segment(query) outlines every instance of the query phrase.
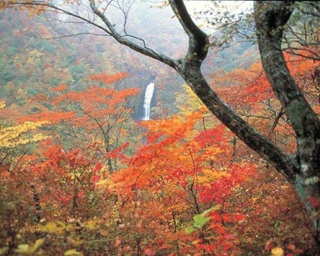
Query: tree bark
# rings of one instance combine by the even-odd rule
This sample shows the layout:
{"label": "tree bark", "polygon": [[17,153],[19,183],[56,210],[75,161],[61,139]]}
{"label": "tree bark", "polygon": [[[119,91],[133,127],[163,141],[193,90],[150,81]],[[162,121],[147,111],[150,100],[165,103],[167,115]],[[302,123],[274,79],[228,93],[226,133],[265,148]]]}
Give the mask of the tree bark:
{"label": "tree bark", "polygon": [[[320,185],[319,181],[320,169],[320,125],[318,117],[306,100],[302,92],[297,85],[291,75],[286,65],[286,62],[281,47],[284,29],[293,11],[293,7],[294,1],[273,1],[271,5],[270,2],[255,2],[254,7],[256,30],[258,38],[258,43],[262,64],[270,84],[273,90],[280,102],[291,124],[296,136],[297,150],[295,157],[298,168],[294,177],[294,181],[297,190],[302,200],[312,214],[319,210],[319,207],[315,207],[308,202],[310,198],[320,199]],[[319,228],[319,223],[314,223],[314,227],[318,232]]]}

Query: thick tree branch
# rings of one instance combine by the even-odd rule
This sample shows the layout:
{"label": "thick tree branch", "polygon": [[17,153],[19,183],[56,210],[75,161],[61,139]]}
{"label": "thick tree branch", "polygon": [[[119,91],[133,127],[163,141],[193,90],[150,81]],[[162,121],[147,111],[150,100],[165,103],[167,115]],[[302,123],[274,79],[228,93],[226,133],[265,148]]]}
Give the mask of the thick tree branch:
{"label": "thick tree branch", "polygon": [[295,174],[299,171],[295,161],[283,152],[264,136],[262,135],[246,122],[224,102],[223,102],[211,88],[201,73],[201,64],[206,55],[208,48],[208,40],[207,35],[196,26],[191,19],[186,9],[182,0],[169,0],[170,4],[178,19],[189,38],[189,47],[188,52],[183,60],[180,61],[180,65],[176,69],[210,111],[233,132],[248,146],[256,152],[267,161],[273,164],[288,180],[293,181],[295,180]]}
{"label": "thick tree branch", "polygon": [[194,60],[201,63],[205,59],[207,55],[209,44],[209,40],[207,35],[200,29],[196,25],[191,18],[182,0],[169,0],[171,7],[183,28],[189,38],[189,45],[188,54],[186,60],[191,62]]}
{"label": "thick tree branch", "polygon": [[[305,99],[303,94],[292,77],[286,65],[285,59],[281,50],[281,45],[284,27],[293,11],[293,1],[282,2],[282,1],[271,6],[263,2],[255,2],[255,17],[258,36],[258,42],[262,63],[268,79],[275,93],[292,125],[294,131],[297,137],[299,161],[304,163],[317,160],[319,156],[320,134],[320,125],[318,117]],[[314,162],[312,165],[316,166],[318,164]]]}

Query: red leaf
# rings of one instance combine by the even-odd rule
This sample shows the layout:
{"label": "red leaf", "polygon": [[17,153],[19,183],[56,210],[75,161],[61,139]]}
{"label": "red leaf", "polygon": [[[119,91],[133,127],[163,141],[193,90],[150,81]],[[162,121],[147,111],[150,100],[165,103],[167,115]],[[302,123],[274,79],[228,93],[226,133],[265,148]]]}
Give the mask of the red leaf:
{"label": "red leaf", "polygon": [[152,256],[156,254],[156,252],[150,249],[147,249],[144,251],[145,255],[150,256]]}
{"label": "red leaf", "polygon": [[234,215],[234,219],[239,222],[243,221],[244,219],[245,221],[246,216],[242,214],[237,213]]}
{"label": "red leaf", "polygon": [[320,198],[313,197],[309,197],[308,200],[313,207],[316,208],[320,206]]}
{"label": "red leaf", "polygon": [[97,183],[101,178],[100,176],[93,176],[91,179],[92,184],[93,183]]}
{"label": "red leaf", "polygon": [[224,221],[227,222],[232,222],[232,218],[231,218],[230,214],[225,214],[222,216]]}
{"label": "red leaf", "polygon": [[97,163],[94,168],[94,171],[98,171],[102,169],[103,165],[101,163]]}
{"label": "red leaf", "polygon": [[125,143],[116,149],[112,151],[107,153],[107,156],[111,158],[117,158],[115,157],[125,158],[125,157],[122,153],[121,155],[121,151],[129,146],[129,142],[127,142]]}

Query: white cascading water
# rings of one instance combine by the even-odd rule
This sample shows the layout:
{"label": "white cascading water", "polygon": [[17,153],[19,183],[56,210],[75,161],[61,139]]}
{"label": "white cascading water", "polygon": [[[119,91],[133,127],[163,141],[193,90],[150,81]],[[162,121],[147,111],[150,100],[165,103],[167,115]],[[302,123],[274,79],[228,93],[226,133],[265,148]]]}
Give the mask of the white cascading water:
{"label": "white cascading water", "polygon": [[146,88],[144,99],[144,105],[143,103],[144,111],[144,115],[143,120],[150,120],[150,115],[151,103],[154,92],[154,83],[150,83]]}

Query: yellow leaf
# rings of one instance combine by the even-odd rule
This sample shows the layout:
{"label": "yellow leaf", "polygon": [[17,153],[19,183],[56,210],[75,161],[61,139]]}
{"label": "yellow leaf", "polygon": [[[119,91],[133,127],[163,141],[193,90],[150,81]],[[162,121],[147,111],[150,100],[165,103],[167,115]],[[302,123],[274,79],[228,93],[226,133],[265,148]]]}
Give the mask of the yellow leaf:
{"label": "yellow leaf", "polygon": [[209,169],[203,169],[202,171],[202,175],[198,177],[198,181],[199,183],[210,184],[208,183],[219,179],[225,176],[227,176],[231,175],[224,171],[217,171]]}
{"label": "yellow leaf", "polygon": [[44,238],[42,239],[38,239],[35,243],[30,249],[30,251],[29,249],[30,253],[33,253],[44,243],[45,239]]}
{"label": "yellow leaf", "polygon": [[180,113],[185,114],[183,115],[188,115],[192,112],[194,111],[205,110],[204,106],[200,99],[198,97],[187,84],[184,84],[183,87],[186,92],[186,94],[180,94],[176,96],[176,100],[178,108],[180,109]]}
{"label": "yellow leaf", "polygon": [[0,249],[0,255],[2,255],[6,253],[9,249],[8,247],[3,247],[1,248]]}
{"label": "yellow leaf", "polygon": [[[5,108],[6,105],[4,101],[0,101],[0,109]],[[1,252],[1,251],[0,250],[0,252]]]}
{"label": "yellow leaf", "polygon": [[271,252],[271,256],[284,256],[284,250],[280,247],[276,247],[272,249]]}
{"label": "yellow leaf", "polygon": [[27,137],[26,138],[25,133],[29,132],[38,128],[45,124],[49,124],[50,123],[46,121],[32,122],[27,121],[20,125],[7,127],[1,129],[0,132],[0,144],[2,147],[11,148],[15,147],[19,145],[23,145],[41,140],[48,138],[48,136],[45,136],[41,134],[37,134],[32,137]]}
{"label": "yellow leaf", "polygon": [[86,227],[90,230],[94,230],[96,227],[96,221],[94,220],[90,220],[86,223],[85,227]]}
{"label": "yellow leaf", "polygon": [[50,233],[53,233],[57,231],[57,224],[53,222],[50,222],[46,224],[44,228],[43,226],[43,231]]}
{"label": "yellow leaf", "polygon": [[67,251],[63,254],[66,256],[83,255],[82,254],[74,249],[72,249]]}
{"label": "yellow leaf", "polygon": [[18,249],[15,250],[15,252],[20,253],[28,253],[29,247],[29,245],[27,244],[20,244],[19,246],[18,244]]}

